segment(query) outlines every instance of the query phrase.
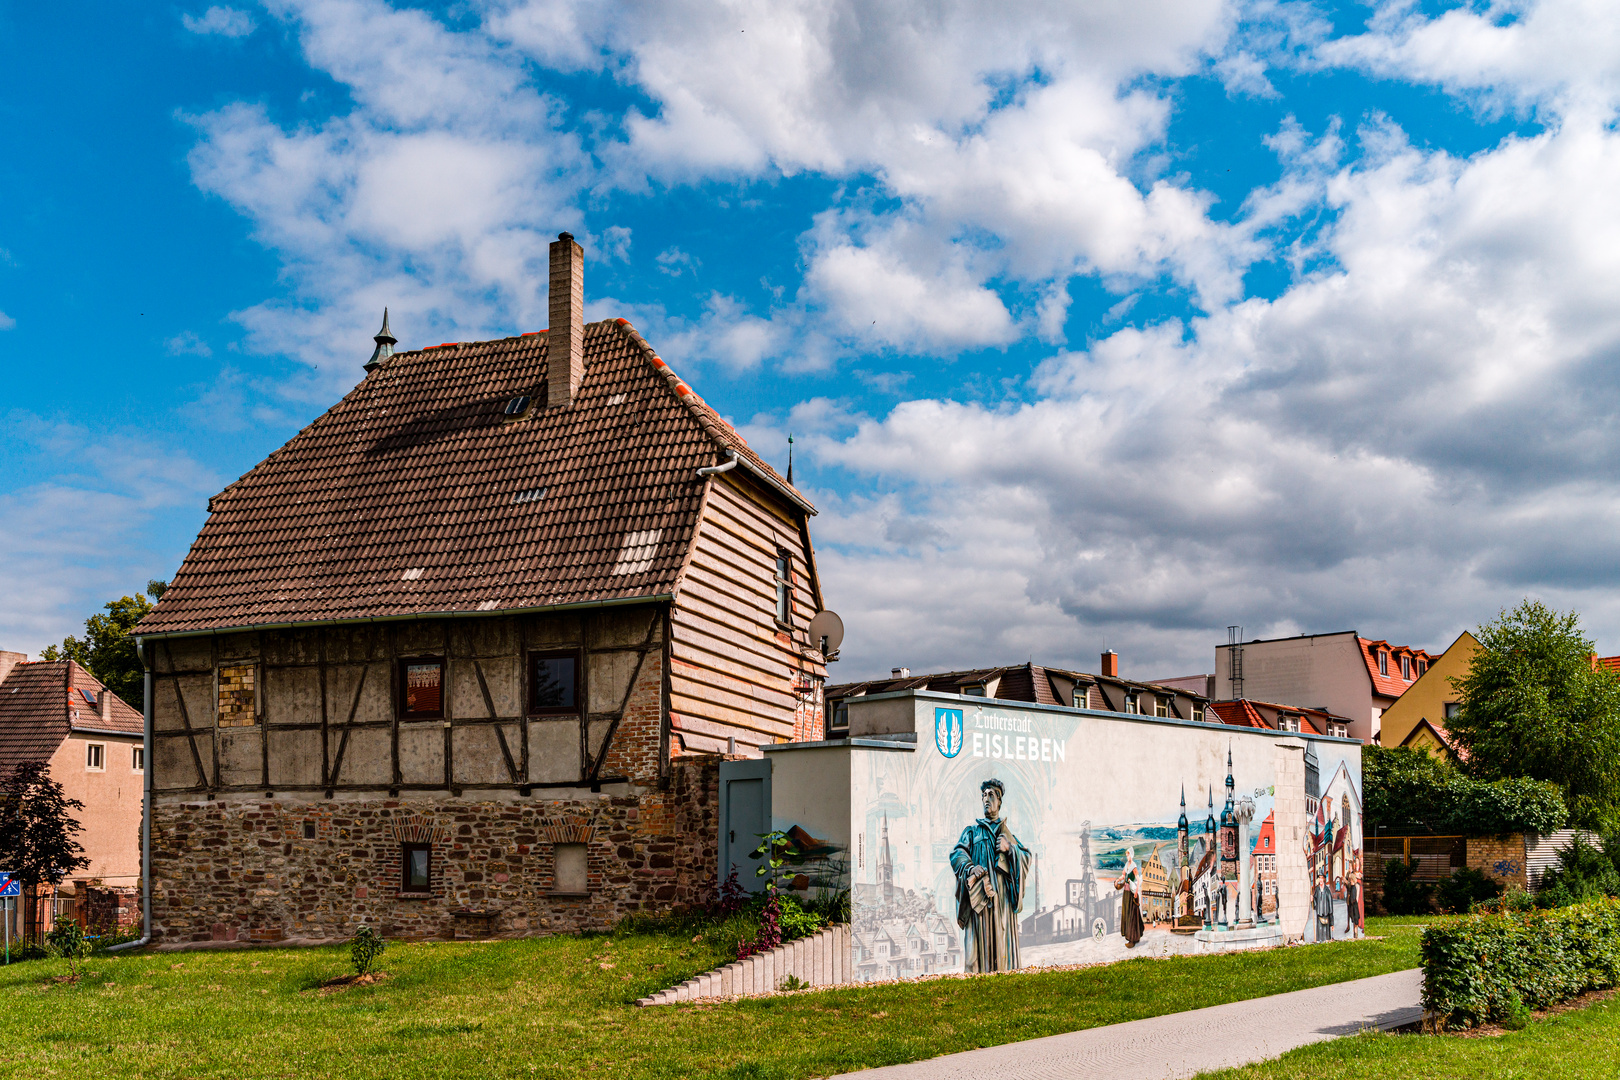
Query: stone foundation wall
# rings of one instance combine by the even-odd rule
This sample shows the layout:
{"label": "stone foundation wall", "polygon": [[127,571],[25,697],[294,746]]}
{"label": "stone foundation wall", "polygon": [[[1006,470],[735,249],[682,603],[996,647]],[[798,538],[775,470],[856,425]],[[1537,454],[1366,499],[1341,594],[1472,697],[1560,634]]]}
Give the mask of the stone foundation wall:
{"label": "stone foundation wall", "polygon": [[[718,828],[718,756],[677,757],[668,790],[640,788],[560,799],[426,796],[416,798],[165,801],[153,807],[153,932],[159,942],[349,937],[364,923],[399,938],[451,938],[461,929],[483,935],[481,920],[456,917],[456,912],[487,912],[494,937],[608,929],[628,913],[660,911],[706,901],[714,889]],[[556,843],[585,843],[588,887],[584,895],[553,895]],[[424,840],[432,844],[432,890],[424,896],[401,894],[402,842]]]}

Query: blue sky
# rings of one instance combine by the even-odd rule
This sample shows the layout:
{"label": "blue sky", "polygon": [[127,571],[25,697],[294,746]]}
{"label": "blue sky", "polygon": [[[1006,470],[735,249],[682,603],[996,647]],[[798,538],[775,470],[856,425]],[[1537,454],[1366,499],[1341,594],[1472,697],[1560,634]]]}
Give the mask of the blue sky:
{"label": "blue sky", "polygon": [[566,228],[585,243],[591,316],[626,316],[779,466],[794,433],[797,477],[823,510],[814,524],[828,600],[851,628],[839,676],[1026,660],[1091,667],[1104,647],[1141,678],[1207,670],[1229,623],[1258,636],[1344,629],[1435,648],[1527,594],[1581,610],[1605,651],[1620,651],[1616,556],[1620,251],[1620,17],[1605,4],[1043,3],[461,3],[445,7],[348,1],[98,6],[96,18],[39,5],[0,8],[7,152],[0,164],[0,467],[0,647],[38,652],[111,597],[173,572],[204,517],[206,501],[357,382],[384,304],[404,348],[543,328],[545,243]]}

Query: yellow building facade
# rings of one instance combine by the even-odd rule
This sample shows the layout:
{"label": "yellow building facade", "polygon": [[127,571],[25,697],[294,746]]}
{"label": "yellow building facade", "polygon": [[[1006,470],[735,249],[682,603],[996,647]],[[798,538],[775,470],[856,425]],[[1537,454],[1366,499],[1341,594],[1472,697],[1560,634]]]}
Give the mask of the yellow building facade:
{"label": "yellow building facade", "polygon": [[1384,747],[1413,746],[1440,757],[1448,752],[1441,738],[1446,733],[1449,715],[1459,698],[1451,680],[1466,677],[1479,643],[1470,632],[1464,631],[1382,715],[1381,742]]}

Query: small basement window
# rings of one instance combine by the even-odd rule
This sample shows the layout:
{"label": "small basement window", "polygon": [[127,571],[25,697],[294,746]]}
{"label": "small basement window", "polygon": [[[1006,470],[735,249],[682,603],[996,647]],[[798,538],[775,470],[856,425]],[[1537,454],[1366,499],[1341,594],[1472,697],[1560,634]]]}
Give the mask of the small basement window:
{"label": "small basement window", "polygon": [[579,654],[573,651],[530,654],[529,710],[530,714],[561,713],[573,713],[578,711],[577,695]]}
{"label": "small basement window", "polygon": [[424,658],[401,662],[401,719],[443,718],[444,661],[436,658]]}
{"label": "small basement window", "polygon": [[87,743],[86,748],[86,771],[105,771],[105,743]]}
{"label": "small basement window", "polygon": [[559,894],[583,895],[588,893],[588,870],[587,847],[582,843],[561,843],[554,846],[555,860],[553,892]]}
{"label": "small basement window", "polygon": [[403,843],[402,848],[402,872],[400,892],[423,894],[431,892],[431,845],[424,843]]}

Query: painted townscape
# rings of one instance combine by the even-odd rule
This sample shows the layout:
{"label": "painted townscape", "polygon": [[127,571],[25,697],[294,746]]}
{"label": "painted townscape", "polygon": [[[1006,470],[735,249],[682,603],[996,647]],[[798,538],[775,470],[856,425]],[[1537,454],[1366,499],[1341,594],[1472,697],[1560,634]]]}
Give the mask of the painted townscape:
{"label": "painted townscape", "polygon": [[[936,706],[937,739],[919,738],[916,753],[872,755],[868,760],[864,830],[871,856],[854,868],[853,896],[857,974],[866,981],[952,971],[988,971],[1267,946],[1290,940],[1280,921],[1282,880],[1288,874],[1309,908],[1302,939],[1308,943],[1360,937],[1364,928],[1358,747],[1335,740],[1297,740],[1285,747],[1255,735],[1171,729],[1183,751],[1162,756],[1173,763],[1196,741],[1195,765],[1182,775],[1166,770],[1127,775],[1100,767],[1096,751],[1077,752],[1088,731],[1106,739],[1158,742],[1166,732],[1109,721],[1092,722],[1053,713],[1022,716],[991,706],[963,710]],[[1296,755],[1300,825],[1284,836],[1277,825],[1278,754]]]}

